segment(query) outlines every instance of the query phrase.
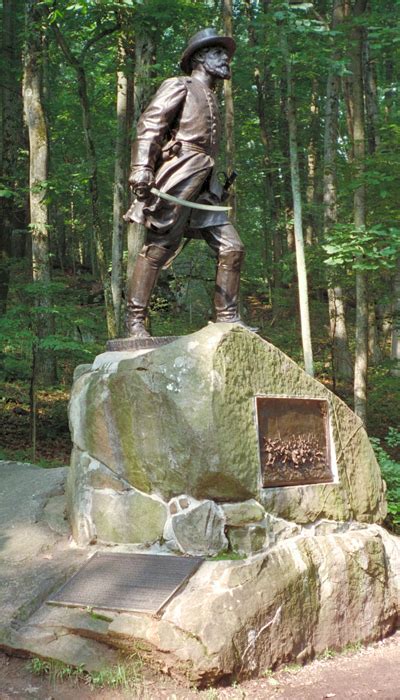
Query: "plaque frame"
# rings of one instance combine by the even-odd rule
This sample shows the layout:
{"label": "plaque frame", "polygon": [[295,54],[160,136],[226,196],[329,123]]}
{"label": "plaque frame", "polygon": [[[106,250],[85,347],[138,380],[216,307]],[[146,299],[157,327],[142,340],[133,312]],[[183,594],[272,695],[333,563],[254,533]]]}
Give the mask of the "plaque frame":
{"label": "plaque frame", "polygon": [[[319,397],[259,394],[255,396],[255,409],[260,465],[260,479],[262,488],[286,487],[315,484],[338,483],[338,478],[336,463],[335,447],[333,441],[330,414],[330,405],[328,399]],[[318,454],[319,463],[314,469],[309,460],[303,465],[293,465],[292,474],[288,476],[291,467],[279,461],[274,450],[274,441],[279,443],[278,448],[279,455],[279,447],[290,453],[290,449],[296,440],[305,443],[309,454],[313,451]],[[300,428],[292,430],[290,434],[285,428],[282,436],[277,425],[286,403],[288,414],[292,413],[300,421]],[[276,475],[271,474],[271,464],[267,474],[267,456],[270,462],[271,452],[277,464]],[[306,427],[307,416],[311,416],[311,427]],[[273,406],[278,407],[278,416],[273,416]],[[320,428],[319,436],[313,431],[318,423]],[[273,428],[267,428],[272,417],[275,424]],[[299,419],[302,411],[304,415]]]}

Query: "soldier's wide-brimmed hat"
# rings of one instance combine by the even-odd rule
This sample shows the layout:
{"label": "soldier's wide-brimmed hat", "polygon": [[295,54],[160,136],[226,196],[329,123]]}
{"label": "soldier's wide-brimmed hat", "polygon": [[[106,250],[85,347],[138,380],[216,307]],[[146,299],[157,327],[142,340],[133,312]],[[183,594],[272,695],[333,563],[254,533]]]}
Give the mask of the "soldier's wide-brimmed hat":
{"label": "soldier's wide-brimmed hat", "polygon": [[195,52],[203,48],[214,46],[221,46],[226,49],[230,59],[233,55],[236,48],[236,44],[232,37],[219,35],[217,31],[213,28],[206,28],[196,33],[190,40],[182,56],[180,64],[181,68],[186,74],[190,74],[191,70],[191,58]]}

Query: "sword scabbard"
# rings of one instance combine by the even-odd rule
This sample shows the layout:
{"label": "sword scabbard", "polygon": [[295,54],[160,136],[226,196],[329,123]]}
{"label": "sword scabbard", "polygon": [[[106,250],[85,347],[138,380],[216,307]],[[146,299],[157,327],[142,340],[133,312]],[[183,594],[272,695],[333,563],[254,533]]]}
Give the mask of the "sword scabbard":
{"label": "sword scabbard", "polygon": [[188,201],[163,192],[154,187],[149,191],[153,194],[167,201],[186,207],[208,211],[228,211],[232,208],[228,206],[218,206],[202,204],[195,202]]}

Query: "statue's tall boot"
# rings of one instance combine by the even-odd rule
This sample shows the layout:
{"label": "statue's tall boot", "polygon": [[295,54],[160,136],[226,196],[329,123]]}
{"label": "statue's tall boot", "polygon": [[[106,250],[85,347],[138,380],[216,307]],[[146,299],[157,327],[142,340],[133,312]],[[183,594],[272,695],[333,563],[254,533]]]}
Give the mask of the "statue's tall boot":
{"label": "statue's tall boot", "polygon": [[257,328],[252,328],[248,326],[241,320],[239,310],[239,301],[240,273],[244,255],[244,251],[230,251],[219,256],[216,279],[214,302],[216,313],[216,322],[220,322],[235,323],[248,330],[256,332]]}
{"label": "statue's tall boot", "polygon": [[144,246],[137,258],[134,271],[128,287],[126,325],[129,337],[141,338],[150,337],[150,334],[145,327],[149,304],[152,292],[157,281],[160,271],[171,255],[171,251],[160,246],[154,245]]}

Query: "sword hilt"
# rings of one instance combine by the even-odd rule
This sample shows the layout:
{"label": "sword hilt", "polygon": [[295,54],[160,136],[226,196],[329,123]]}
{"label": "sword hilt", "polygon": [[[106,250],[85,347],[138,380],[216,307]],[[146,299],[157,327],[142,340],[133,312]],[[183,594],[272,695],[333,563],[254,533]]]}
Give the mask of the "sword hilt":
{"label": "sword hilt", "polygon": [[224,190],[227,191],[229,190],[235,181],[238,176],[238,175],[237,171],[233,170],[232,170],[230,174],[224,173],[225,177],[225,181],[223,187]]}

